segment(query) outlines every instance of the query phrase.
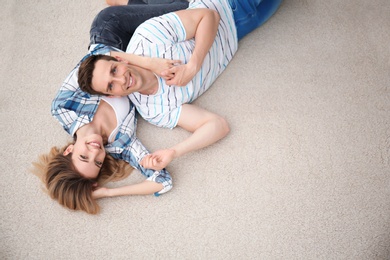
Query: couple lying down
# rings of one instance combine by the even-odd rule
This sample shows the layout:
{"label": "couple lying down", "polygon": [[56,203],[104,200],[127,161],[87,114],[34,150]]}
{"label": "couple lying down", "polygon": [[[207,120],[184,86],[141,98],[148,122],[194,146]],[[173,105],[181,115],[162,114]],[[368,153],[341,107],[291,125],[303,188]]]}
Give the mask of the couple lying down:
{"label": "couple lying down", "polygon": [[[39,161],[34,163],[34,171],[43,181],[50,196],[66,208],[94,214],[100,212],[96,199],[124,195],[162,194],[172,189],[172,179],[165,167],[174,159],[186,153],[211,145],[227,135],[229,127],[224,118],[190,103],[204,93],[224,70],[235,54],[240,39],[266,21],[276,10],[282,0],[259,0],[245,1],[223,0],[196,0],[189,2],[182,0],[154,0],[153,4],[140,1],[107,1],[111,6],[101,11],[94,20],[91,27],[89,52],[73,70],[65,80],[52,103],[52,114],[75,140],[61,149],[54,147],[49,154],[41,155]],[[136,136],[136,111],[147,121],[157,126],[171,128],[179,126],[192,133],[188,138],[168,149],[162,149],[150,154]],[[128,164],[140,171],[147,179],[141,183],[110,189],[103,187],[105,183],[126,177],[130,172]]]}

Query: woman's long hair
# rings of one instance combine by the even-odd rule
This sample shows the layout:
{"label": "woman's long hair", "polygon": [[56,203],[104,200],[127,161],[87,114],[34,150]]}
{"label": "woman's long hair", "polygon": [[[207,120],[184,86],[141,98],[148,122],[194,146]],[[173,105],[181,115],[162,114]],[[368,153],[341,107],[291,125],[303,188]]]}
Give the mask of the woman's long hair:
{"label": "woman's long hair", "polygon": [[96,214],[101,210],[96,200],[91,196],[94,189],[94,183],[98,182],[100,186],[111,181],[118,181],[128,176],[131,172],[131,167],[124,161],[119,161],[108,155],[106,156],[97,179],[89,179],[84,177],[77,171],[72,162],[71,153],[65,156],[63,154],[64,150],[68,147],[68,145],[60,149],[56,147],[52,148],[49,154],[40,155],[38,161],[33,162],[32,172],[39,177],[44,184],[47,191],[51,198],[58,201],[64,207],[74,210],[82,210],[90,214]]}

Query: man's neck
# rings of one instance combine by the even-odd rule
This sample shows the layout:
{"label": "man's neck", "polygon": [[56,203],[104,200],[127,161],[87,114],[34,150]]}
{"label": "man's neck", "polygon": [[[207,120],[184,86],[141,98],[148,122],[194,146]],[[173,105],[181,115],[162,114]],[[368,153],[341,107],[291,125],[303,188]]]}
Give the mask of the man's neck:
{"label": "man's neck", "polygon": [[138,93],[145,95],[152,95],[157,93],[159,86],[157,77],[154,73],[149,70],[143,70],[144,77],[145,83],[144,81],[144,85],[143,89]]}

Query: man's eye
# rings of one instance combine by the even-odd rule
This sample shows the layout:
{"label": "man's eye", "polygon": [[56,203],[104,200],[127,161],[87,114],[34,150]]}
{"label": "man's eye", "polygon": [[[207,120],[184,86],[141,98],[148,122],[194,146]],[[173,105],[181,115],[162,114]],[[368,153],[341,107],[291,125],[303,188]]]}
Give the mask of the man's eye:
{"label": "man's eye", "polygon": [[117,72],[117,68],[115,67],[114,67],[111,72],[113,74],[115,74]]}
{"label": "man's eye", "polygon": [[113,87],[114,86],[110,83],[108,89],[110,90],[108,91],[112,91]]}

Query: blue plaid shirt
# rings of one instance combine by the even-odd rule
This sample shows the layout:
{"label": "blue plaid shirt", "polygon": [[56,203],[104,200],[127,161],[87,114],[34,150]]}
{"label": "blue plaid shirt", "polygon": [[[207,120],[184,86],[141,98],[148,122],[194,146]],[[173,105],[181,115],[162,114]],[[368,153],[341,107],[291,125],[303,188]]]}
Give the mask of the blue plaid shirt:
{"label": "blue plaid shirt", "polygon": [[[99,95],[91,95],[82,91],[79,87],[77,79],[78,75],[79,63],[71,72],[65,80],[52,103],[51,111],[52,115],[56,118],[67,132],[73,137],[79,128],[92,121],[101,99]],[[163,184],[164,188],[154,195],[159,195],[168,191],[172,188],[172,179],[169,173],[165,169],[158,171],[143,168],[139,163],[145,155],[149,153],[138,138],[136,136],[136,130],[137,122],[134,105],[130,102],[130,110],[120,127],[114,142],[108,144],[104,147],[108,153],[116,159],[125,160],[147,177],[147,180]],[[103,45],[98,45],[79,62],[91,55],[106,54],[112,50],[119,51],[119,50]]]}

